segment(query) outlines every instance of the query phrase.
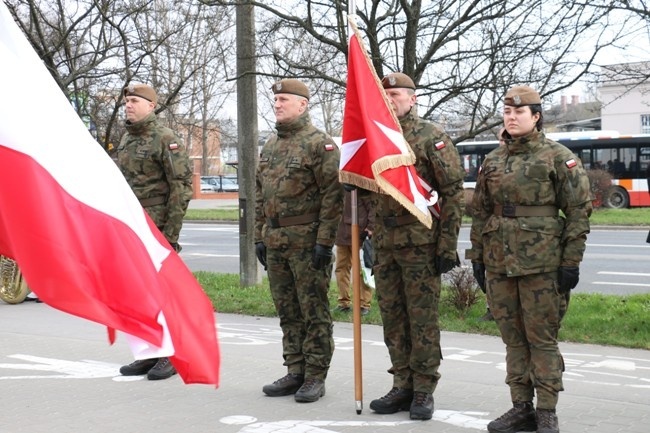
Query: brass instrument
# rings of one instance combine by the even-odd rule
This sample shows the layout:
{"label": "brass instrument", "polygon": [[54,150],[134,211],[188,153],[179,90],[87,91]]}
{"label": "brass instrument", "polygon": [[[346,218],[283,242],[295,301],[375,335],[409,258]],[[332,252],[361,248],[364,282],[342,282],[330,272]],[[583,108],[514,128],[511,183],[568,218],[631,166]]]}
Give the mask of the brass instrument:
{"label": "brass instrument", "polygon": [[29,289],[16,262],[16,261],[4,256],[0,256],[0,299],[9,304],[15,304],[23,302],[29,293]]}

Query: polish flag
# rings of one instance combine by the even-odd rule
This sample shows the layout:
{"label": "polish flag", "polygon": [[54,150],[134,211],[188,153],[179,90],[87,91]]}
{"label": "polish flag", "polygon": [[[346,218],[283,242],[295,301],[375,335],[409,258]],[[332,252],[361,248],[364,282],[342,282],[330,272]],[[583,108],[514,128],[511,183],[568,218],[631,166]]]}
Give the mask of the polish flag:
{"label": "polish flag", "polygon": [[0,3],[0,96],[0,241],[0,253],[16,260],[28,285],[42,301],[57,309],[108,326],[111,344],[116,329],[125,333],[139,346],[136,359],[168,355],[184,382],[218,385],[220,356],[216,333],[215,316],[211,303],[190,271],[152,222],[132,192],[116,165],[92,137],[13,20],[4,3]]}
{"label": "polish flag", "polygon": [[418,175],[414,165],[415,155],[403,136],[400,125],[386,98],[383,87],[372,65],[353,19],[349,17],[351,31],[348,46],[348,74],[343,126],[340,168],[340,179],[342,183],[352,184],[365,189],[390,195],[428,227],[432,227],[432,215],[438,219],[440,212],[437,193]]}

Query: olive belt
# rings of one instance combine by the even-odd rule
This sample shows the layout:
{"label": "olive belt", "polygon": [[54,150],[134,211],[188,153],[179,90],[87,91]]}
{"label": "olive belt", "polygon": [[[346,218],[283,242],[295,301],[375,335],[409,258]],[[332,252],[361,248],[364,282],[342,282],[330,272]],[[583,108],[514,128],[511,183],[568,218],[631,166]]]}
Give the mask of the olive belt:
{"label": "olive belt", "polygon": [[387,217],[383,217],[382,220],[385,226],[390,228],[395,227],[403,226],[404,225],[413,223],[418,221],[417,217],[408,213],[407,215],[395,216]]}
{"label": "olive belt", "polygon": [[493,213],[497,216],[501,216],[510,218],[521,217],[543,217],[558,216],[558,208],[552,205],[532,206],[528,206],[507,204],[505,205],[495,205]]}
{"label": "olive belt", "polygon": [[318,221],[319,217],[319,213],[311,213],[302,215],[285,217],[267,218],[266,221],[267,225],[272,228],[277,228],[296,225],[300,225],[307,224]]}
{"label": "olive belt", "polygon": [[139,199],[140,204],[144,208],[162,204],[165,204],[167,200],[167,196],[154,196],[156,197],[151,197],[143,199]]}

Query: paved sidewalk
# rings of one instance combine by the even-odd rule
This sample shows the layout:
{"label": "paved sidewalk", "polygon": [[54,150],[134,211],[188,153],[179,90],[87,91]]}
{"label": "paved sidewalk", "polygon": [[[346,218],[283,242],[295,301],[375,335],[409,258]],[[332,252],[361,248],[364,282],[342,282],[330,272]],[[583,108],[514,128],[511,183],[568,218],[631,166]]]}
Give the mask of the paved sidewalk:
{"label": "paved sidewalk", "polygon": [[230,208],[238,208],[239,204],[239,199],[223,198],[221,199],[191,199],[188,208],[191,209],[207,209]]}
{"label": "paved sidewalk", "polygon": [[[105,328],[101,326],[55,310],[44,304],[27,303],[10,305],[0,303],[0,387],[3,405],[0,417],[0,433],[68,433],[72,432],[195,433],[353,433],[453,433],[485,431],[485,425],[510,407],[508,390],[504,382],[504,350],[500,338],[445,332],[442,337],[444,359],[441,369],[442,379],[436,391],[434,420],[424,422],[411,422],[406,411],[391,415],[377,415],[368,409],[369,402],[387,392],[391,385],[389,362],[380,326],[363,325],[363,411],[357,416],[354,398],[352,324],[335,323],[336,350],[327,383],[327,395],[315,403],[297,404],[291,396],[272,398],[263,395],[261,387],[285,374],[281,358],[281,335],[277,319],[221,314],[217,315],[222,356],[221,384],[218,389],[200,385],[184,385],[179,377],[157,382],[119,376],[118,367],[132,360],[123,336],[119,335],[115,346],[108,346]],[[558,413],[562,433],[645,433],[650,423],[650,352],[590,345],[561,344],[566,363],[565,390],[561,395]]]}

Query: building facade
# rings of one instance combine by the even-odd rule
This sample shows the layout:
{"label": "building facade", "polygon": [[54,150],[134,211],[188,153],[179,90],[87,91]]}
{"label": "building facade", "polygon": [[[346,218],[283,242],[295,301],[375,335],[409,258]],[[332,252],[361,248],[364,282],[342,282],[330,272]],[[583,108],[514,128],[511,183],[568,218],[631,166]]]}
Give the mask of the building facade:
{"label": "building facade", "polygon": [[622,134],[645,134],[650,133],[650,62],[636,62],[603,66],[601,70],[599,91],[602,104],[601,117],[602,130],[615,130]]}

